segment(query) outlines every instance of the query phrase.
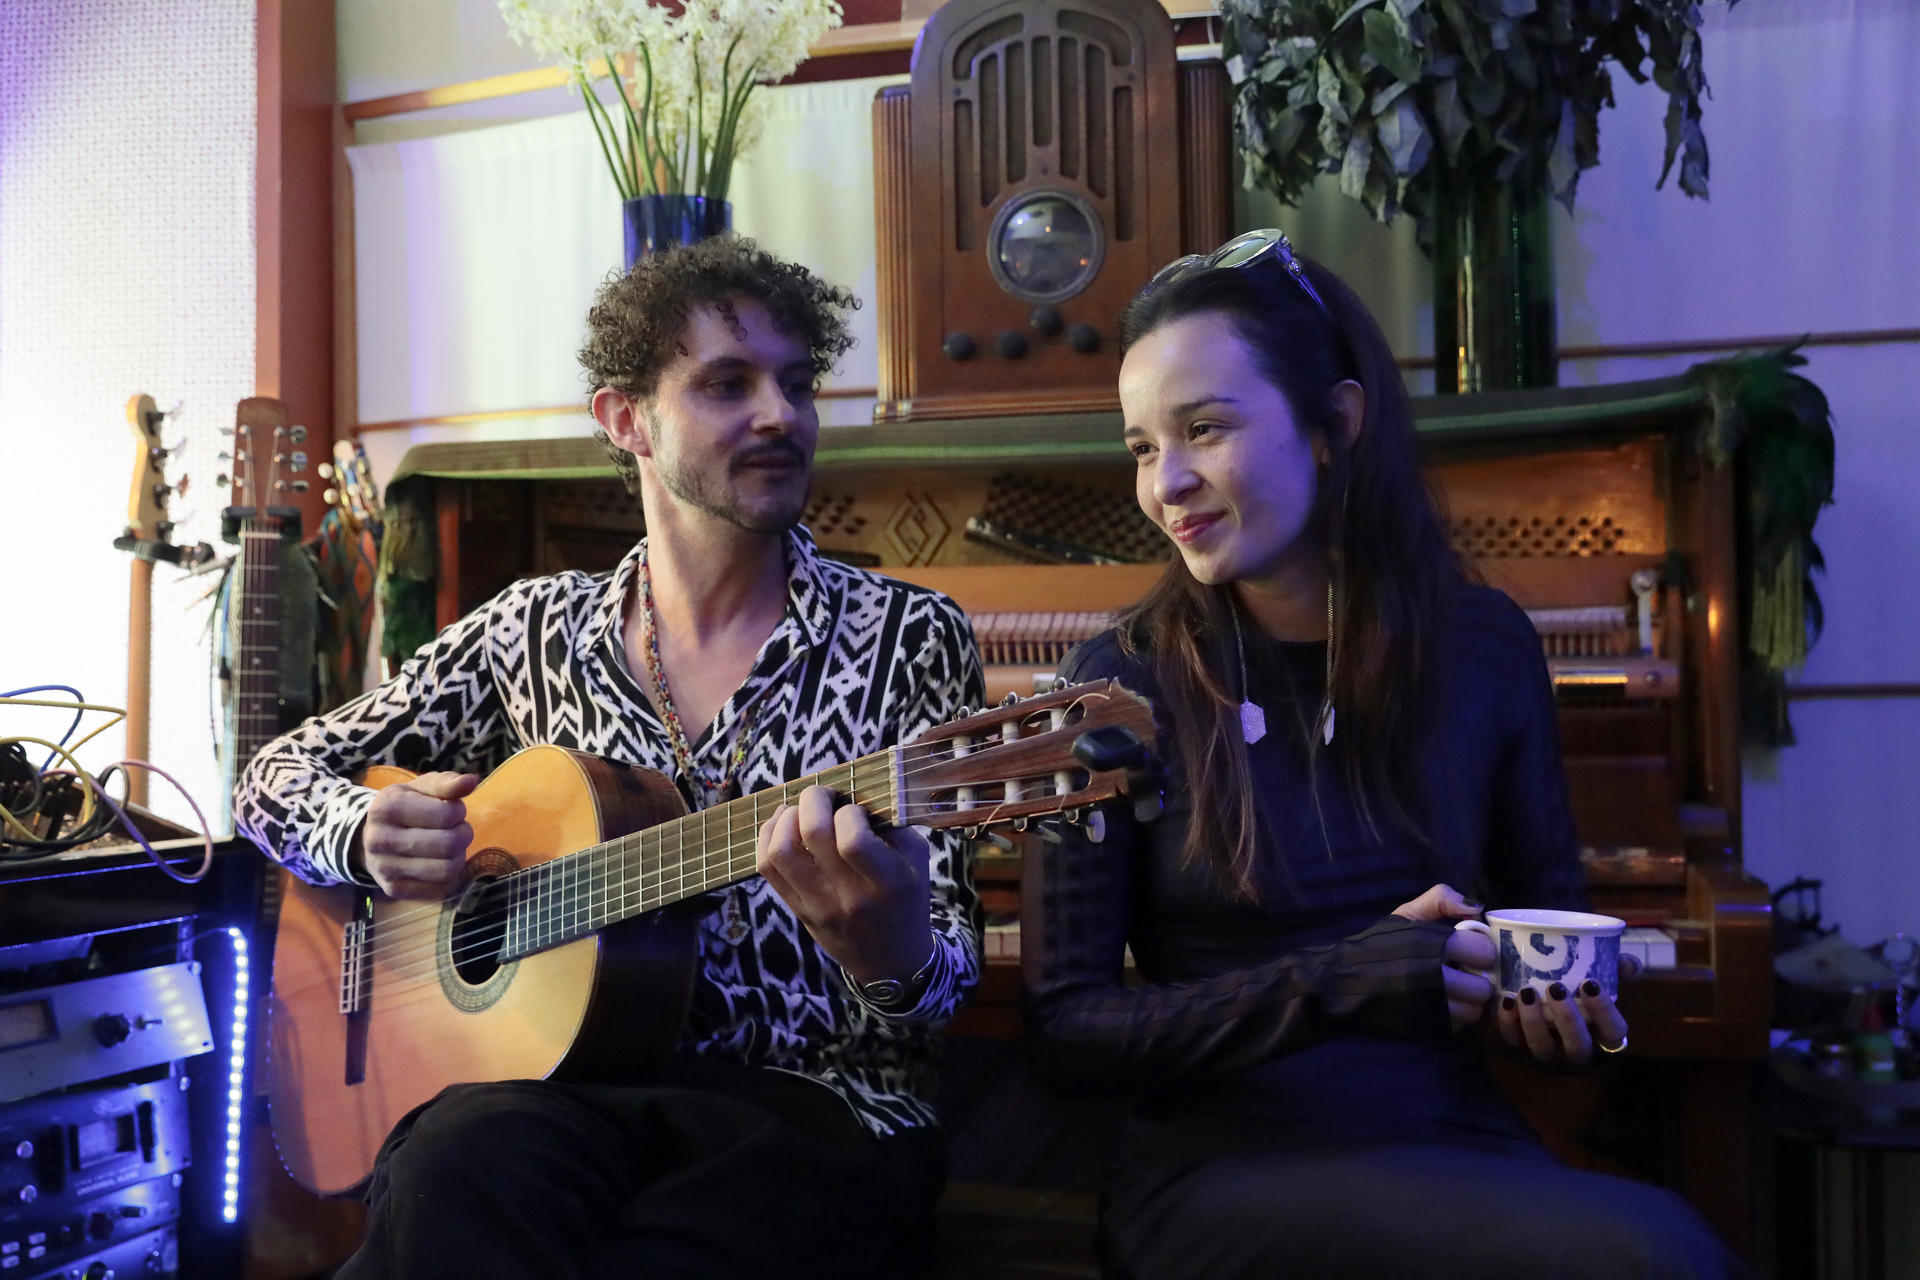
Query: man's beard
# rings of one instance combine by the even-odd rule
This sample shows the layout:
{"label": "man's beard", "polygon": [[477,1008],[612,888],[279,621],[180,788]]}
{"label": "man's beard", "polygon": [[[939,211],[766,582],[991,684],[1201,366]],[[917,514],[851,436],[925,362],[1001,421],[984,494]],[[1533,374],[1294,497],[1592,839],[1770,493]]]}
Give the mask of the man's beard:
{"label": "man's beard", "polygon": [[[656,471],[668,492],[683,503],[750,533],[769,536],[783,533],[798,523],[804,511],[810,485],[796,484],[792,492],[773,495],[757,506],[749,506],[728,482],[680,464],[678,456],[670,460],[656,456]],[[785,459],[795,464],[795,475],[804,476],[807,460],[803,450],[789,441],[776,441],[754,447],[727,460],[728,479],[767,459]]]}

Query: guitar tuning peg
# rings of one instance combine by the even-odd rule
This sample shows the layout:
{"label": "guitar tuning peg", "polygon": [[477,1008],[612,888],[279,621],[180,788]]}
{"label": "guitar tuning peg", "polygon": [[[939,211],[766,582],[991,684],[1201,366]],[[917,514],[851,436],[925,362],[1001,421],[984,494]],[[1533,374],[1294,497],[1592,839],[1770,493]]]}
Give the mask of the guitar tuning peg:
{"label": "guitar tuning peg", "polygon": [[1011,706],[1021,701],[1017,693],[1010,691],[1002,700],[1000,706]]}
{"label": "guitar tuning peg", "polygon": [[1064,841],[1063,824],[1059,822],[1043,822],[1036,825],[1036,829],[1044,842],[1057,845]]}
{"label": "guitar tuning peg", "polygon": [[230,486],[230,478],[224,473],[220,473],[216,475],[215,483],[217,487],[224,488]]}
{"label": "guitar tuning peg", "polygon": [[305,468],[308,460],[308,454],[300,449],[290,453],[292,470],[298,471]]}
{"label": "guitar tuning peg", "polygon": [[304,493],[308,491],[309,487],[309,482],[305,480],[295,480],[291,482],[291,489],[297,493]]}
{"label": "guitar tuning peg", "polygon": [[983,828],[977,825],[972,825],[961,828],[961,833],[964,838],[969,841],[977,841],[982,838]]}
{"label": "guitar tuning peg", "polygon": [[302,425],[293,425],[288,430],[288,438],[295,444],[304,443],[307,437],[307,429]]}
{"label": "guitar tuning peg", "polygon": [[963,706],[958,709],[955,719],[965,719],[970,717],[975,714],[974,709],[967,706]]}
{"label": "guitar tuning peg", "polygon": [[1106,819],[1104,811],[1095,807],[1086,817],[1084,824],[1085,836],[1089,843],[1099,844],[1104,842],[1106,834]]}
{"label": "guitar tuning peg", "polygon": [[316,473],[318,477],[324,480],[330,480],[334,477],[335,469],[331,463],[322,461],[316,468]]}
{"label": "guitar tuning peg", "polygon": [[187,438],[184,434],[169,442],[164,442],[162,447],[164,455],[171,456],[177,456],[183,452],[187,443]]}
{"label": "guitar tuning peg", "polygon": [[233,436],[235,433],[235,428],[228,426],[222,426],[218,428],[219,435],[228,436]]}
{"label": "guitar tuning peg", "polygon": [[1027,831],[1031,825],[1029,817],[1023,816],[1013,818],[1010,824],[1015,831],[1023,833]]}
{"label": "guitar tuning peg", "polygon": [[332,487],[328,487],[321,492],[323,500],[328,506],[338,505],[340,496],[338,490]]}
{"label": "guitar tuning peg", "polygon": [[1133,816],[1135,821],[1143,824],[1156,820],[1164,810],[1164,798],[1161,792],[1155,790],[1138,795],[1133,802]]}
{"label": "guitar tuning peg", "polygon": [[177,400],[168,409],[164,410],[161,416],[170,419],[178,417],[182,411],[184,406],[184,400]]}

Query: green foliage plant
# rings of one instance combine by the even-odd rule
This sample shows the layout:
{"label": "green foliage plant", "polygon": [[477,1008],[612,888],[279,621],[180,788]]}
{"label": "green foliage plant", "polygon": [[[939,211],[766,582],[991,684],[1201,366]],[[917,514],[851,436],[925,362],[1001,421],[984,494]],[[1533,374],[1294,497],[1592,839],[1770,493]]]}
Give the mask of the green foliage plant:
{"label": "green foliage plant", "polygon": [[1661,187],[1678,161],[1680,189],[1702,199],[1708,192],[1708,150],[1702,127],[1702,100],[1708,96],[1700,38],[1701,4],[1688,0],[1222,0],[1223,50],[1234,87],[1235,126],[1249,187],[1259,186],[1291,206],[1323,174],[1338,174],[1340,189],[1384,223],[1403,211],[1416,218],[1422,247],[1431,247],[1431,225],[1443,181],[1481,189],[1518,180],[1541,181],[1571,211],[1579,175],[1599,162],[1599,113],[1613,102],[1613,66],[1641,84],[1651,79],[1668,97]]}

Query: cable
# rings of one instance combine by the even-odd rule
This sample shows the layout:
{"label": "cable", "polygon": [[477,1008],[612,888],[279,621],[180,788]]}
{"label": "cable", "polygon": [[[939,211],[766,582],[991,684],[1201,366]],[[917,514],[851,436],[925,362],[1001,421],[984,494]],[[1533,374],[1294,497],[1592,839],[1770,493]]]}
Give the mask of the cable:
{"label": "cable", "polygon": [[193,884],[204,878],[212,867],[213,845],[209,827],[197,803],[178,780],[164,770],[146,761],[129,759],[118,762],[108,768],[141,768],[173,785],[187,802],[199,826],[203,849],[200,865],[191,873],[177,872],[152,846],[97,779],[89,777],[83,778],[99,794],[100,798],[159,869],[170,878],[180,883]]}
{"label": "cable", "polygon": [[[181,883],[196,883],[207,875],[213,860],[212,831],[195,799],[174,776],[148,761],[127,758],[109,765],[96,776],[88,774],[73,754],[127,717],[123,708],[85,702],[79,690],[51,683],[0,693],[0,705],[73,708],[76,718],[59,743],[26,735],[0,738],[0,854],[31,858],[50,856],[95,841],[111,830],[117,821],[164,874]],[[190,873],[178,872],[157,852],[125,812],[126,794],[117,802],[106,789],[106,782],[115,771],[127,777],[127,769],[140,768],[172,785],[186,801],[200,829],[203,852],[199,867]],[[65,745],[78,729],[87,710],[105,713],[110,718],[70,746]],[[59,833],[75,786],[79,786],[79,815],[65,835]],[[34,770],[22,749],[25,745],[46,746],[50,751],[46,764]],[[22,695],[53,691],[73,694],[72,702],[29,698]],[[26,824],[29,819],[45,820],[47,835],[41,835]],[[58,757],[70,767],[47,768]]]}
{"label": "cable", "polygon": [[[70,686],[59,684],[42,684],[14,690],[0,695],[0,700],[12,700],[31,693],[57,691],[71,694],[75,704],[74,720],[60,741],[63,746],[81,724],[85,709],[83,696],[80,691]],[[50,754],[45,762],[41,765],[42,770],[52,765],[54,757]]]}
{"label": "cable", "polygon": [[[15,844],[22,840],[36,845],[52,842],[42,838],[24,824],[16,814],[4,806],[0,806],[0,823],[18,832]],[[10,743],[46,746],[72,766],[72,772],[85,776],[78,763],[68,750],[43,738],[20,736],[1,740]],[[94,805],[91,792],[85,794],[79,824],[85,827],[92,817]],[[38,774],[43,780],[50,771],[42,769]],[[44,812],[45,806],[43,797],[39,809]],[[53,771],[56,776],[62,771]]]}

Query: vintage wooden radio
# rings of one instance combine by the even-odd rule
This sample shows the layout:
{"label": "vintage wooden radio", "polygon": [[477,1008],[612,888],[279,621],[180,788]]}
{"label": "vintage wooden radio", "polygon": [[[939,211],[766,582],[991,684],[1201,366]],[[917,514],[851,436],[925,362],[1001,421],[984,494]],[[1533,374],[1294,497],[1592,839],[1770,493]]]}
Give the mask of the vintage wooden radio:
{"label": "vintage wooden radio", "polygon": [[1157,268],[1182,253],[1210,250],[1231,234],[1228,81],[1218,60],[1176,61],[1172,20],[1156,0],[951,0],[928,19],[915,52],[910,85],[882,90],[874,106],[880,372],[877,419],[927,419],[1113,408],[1117,403],[1117,319],[1124,305]]}

